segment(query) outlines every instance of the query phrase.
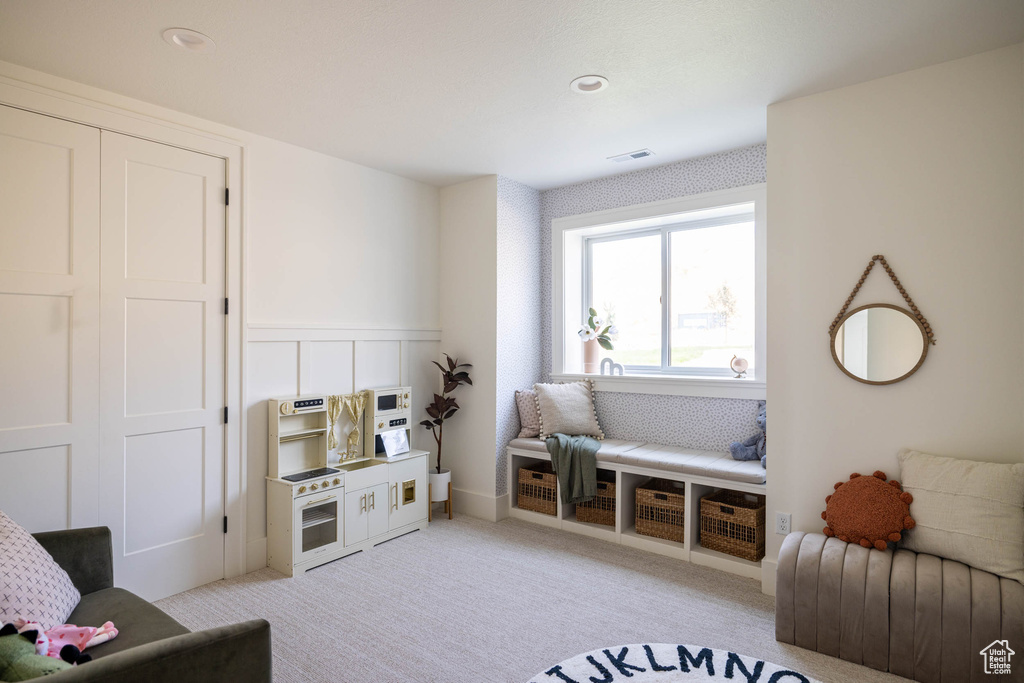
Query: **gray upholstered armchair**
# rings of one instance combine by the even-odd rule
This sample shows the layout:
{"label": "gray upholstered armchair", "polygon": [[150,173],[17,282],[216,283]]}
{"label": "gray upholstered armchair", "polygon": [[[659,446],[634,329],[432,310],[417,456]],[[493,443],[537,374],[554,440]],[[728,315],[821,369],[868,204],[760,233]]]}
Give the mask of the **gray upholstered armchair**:
{"label": "gray upholstered armchair", "polygon": [[271,682],[271,640],[269,623],[261,619],[198,632],[191,632],[153,605],[130,592],[113,586],[113,568],[110,530],[105,527],[41,533],[33,535],[67,573],[82,595],[81,601],[67,621],[81,625],[98,625],[111,620],[120,631],[117,638],[88,650],[94,661],[47,677],[52,683],[107,682],[189,683],[233,681]]}
{"label": "gray upholstered armchair", "polygon": [[1024,680],[1024,663],[1014,662],[1012,675],[986,675],[981,651],[998,640],[1024,646],[1024,584],[947,559],[903,549],[879,551],[816,534],[798,532],[787,535],[780,552],[776,588],[776,636],[777,640],[926,683]]}

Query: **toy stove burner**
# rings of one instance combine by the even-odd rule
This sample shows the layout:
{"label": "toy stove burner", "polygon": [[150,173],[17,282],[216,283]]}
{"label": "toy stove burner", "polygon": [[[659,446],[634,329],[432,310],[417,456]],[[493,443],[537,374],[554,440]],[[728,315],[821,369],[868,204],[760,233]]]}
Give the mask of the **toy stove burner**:
{"label": "toy stove burner", "polygon": [[308,471],[285,476],[282,477],[282,479],[293,482],[298,482],[337,473],[340,471],[329,467],[324,467]]}

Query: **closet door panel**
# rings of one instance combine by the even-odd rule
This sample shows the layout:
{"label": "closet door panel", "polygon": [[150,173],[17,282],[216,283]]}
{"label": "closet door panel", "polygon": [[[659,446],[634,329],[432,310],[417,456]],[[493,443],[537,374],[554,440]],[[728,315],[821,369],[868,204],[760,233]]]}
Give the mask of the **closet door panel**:
{"label": "closet door panel", "polygon": [[224,484],[225,266],[225,163],[223,159],[105,131],[102,135],[102,257],[104,264],[101,287],[102,338],[101,373],[101,519],[112,529],[116,583],[153,600],[224,577]]}
{"label": "closet door panel", "polygon": [[0,472],[0,498],[6,511],[32,531],[95,525],[98,519],[98,388],[99,190],[100,134],[98,129],[0,105],[0,321]]}

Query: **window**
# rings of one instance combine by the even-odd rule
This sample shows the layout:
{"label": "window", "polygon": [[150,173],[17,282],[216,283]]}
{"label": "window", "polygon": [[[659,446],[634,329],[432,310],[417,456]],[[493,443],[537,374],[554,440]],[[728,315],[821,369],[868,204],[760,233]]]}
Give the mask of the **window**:
{"label": "window", "polygon": [[[598,389],[609,390],[764,398],[765,268],[764,185],[761,185],[553,220],[553,375],[566,379],[583,374],[583,344],[577,333],[592,309],[617,329],[612,350],[601,349],[600,355],[624,366],[624,377],[598,376]],[[746,377],[737,380],[729,365],[734,355],[749,361]]]}
{"label": "window", "polygon": [[584,240],[585,309],[593,308],[618,330],[612,351],[601,349],[601,359],[608,357],[623,365],[629,374],[668,373],[713,376],[730,375],[729,363],[734,355],[748,360],[752,372],[755,367],[754,215],[752,205],[749,212],[715,219],[684,221],[652,230],[633,230],[588,237]]}

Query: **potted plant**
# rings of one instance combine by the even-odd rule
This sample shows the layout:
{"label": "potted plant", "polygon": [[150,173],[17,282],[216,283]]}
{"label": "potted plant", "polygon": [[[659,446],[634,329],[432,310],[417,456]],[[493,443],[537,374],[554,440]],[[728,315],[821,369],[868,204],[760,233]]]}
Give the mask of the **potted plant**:
{"label": "potted plant", "polygon": [[451,475],[450,470],[441,468],[441,461],[443,438],[443,424],[456,414],[460,408],[456,400],[451,394],[462,384],[472,385],[472,381],[466,369],[471,368],[471,364],[461,364],[446,353],[447,369],[436,361],[432,361],[441,371],[444,383],[442,393],[433,395],[433,401],[425,407],[431,419],[420,421],[422,426],[432,431],[437,447],[437,466],[428,473],[431,489],[431,503],[436,502],[447,501]]}
{"label": "potted plant", "polygon": [[589,308],[589,317],[586,323],[581,326],[578,333],[584,344],[584,374],[598,373],[600,363],[598,345],[607,350],[613,350],[613,345],[610,336],[618,333],[618,328],[609,321],[607,325],[604,319],[600,317],[594,308]]}

